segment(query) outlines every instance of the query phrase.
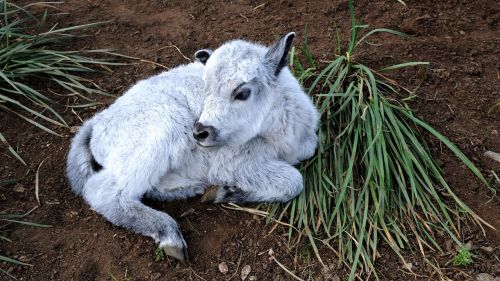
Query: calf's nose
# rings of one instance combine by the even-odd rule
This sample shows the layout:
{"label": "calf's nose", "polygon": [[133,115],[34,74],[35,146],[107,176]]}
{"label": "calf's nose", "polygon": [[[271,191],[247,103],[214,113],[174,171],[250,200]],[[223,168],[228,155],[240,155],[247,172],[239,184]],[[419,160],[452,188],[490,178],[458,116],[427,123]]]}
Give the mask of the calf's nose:
{"label": "calf's nose", "polygon": [[198,122],[197,121],[194,125],[193,130],[193,137],[198,141],[202,141],[206,140],[209,136],[213,136],[214,132],[214,128],[211,126],[205,126],[202,124]]}

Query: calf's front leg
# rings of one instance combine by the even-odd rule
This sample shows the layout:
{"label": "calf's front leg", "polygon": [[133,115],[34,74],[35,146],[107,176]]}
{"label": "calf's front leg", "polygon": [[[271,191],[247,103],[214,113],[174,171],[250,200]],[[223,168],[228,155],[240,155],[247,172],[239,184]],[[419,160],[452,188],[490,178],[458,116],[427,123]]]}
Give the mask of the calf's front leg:
{"label": "calf's front leg", "polygon": [[230,184],[218,186],[212,193],[204,196],[205,201],[213,201],[214,203],[227,202],[241,203],[248,202],[287,202],[299,195],[303,188],[303,178],[299,171],[291,165],[285,162],[277,160],[260,163],[243,163],[237,166],[233,172],[231,178],[225,182]]}

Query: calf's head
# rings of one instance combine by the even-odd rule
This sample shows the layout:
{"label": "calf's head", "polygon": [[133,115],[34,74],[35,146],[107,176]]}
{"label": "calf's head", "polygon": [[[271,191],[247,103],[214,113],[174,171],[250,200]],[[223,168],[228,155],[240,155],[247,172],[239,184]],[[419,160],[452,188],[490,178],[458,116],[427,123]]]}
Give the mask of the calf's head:
{"label": "calf's head", "polygon": [[193,135],[200,146],[208,147],[226,145],[237,146],[245,143],[261,133],[264,129],[267,117],[277,98],[284,98],[276,91],[279,81],[279,76],[288,63],[288,53],[296,33],[291,32],[281,37],[275,44],[268,48],[258,44],[240,40],[231,41],[223,45],[214,51],[201,50],[197,52],[195,56],[200,57],[199,61],[204,62],[206,66],[204,75],[205,89],[205,99],[202,113],[198,121],[193,128]]}

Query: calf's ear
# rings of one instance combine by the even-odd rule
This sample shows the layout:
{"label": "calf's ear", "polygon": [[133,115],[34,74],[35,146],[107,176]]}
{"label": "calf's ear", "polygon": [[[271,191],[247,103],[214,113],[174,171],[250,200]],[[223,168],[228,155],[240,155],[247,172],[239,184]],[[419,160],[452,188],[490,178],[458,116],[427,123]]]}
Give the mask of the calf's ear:
{"label": "calf's ear", "polygon": [[294,31],[289,33],[281,36],[277,42],[273,45],[269,49],[265,56],[265,63],[272,74],[277,77],[282,69],[288,65],[288,53],[292,44],[293,40],[296,35]]}
{"label": "calf's ear", "polygon": [[206,64],[207,60],[209,59],[213,52],[213,50],[209,49],[203,49],[196,51],[194,55],[195,61],[202,62],[200,63]]}

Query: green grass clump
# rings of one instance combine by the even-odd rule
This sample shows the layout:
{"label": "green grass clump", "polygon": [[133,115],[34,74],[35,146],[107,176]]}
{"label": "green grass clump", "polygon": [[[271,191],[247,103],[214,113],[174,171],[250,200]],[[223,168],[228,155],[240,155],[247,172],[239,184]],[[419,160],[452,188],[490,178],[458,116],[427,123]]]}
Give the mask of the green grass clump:
{"label": "green grass clump", "polygon": [[165,252],[164,252],[163,248],[162,248],[158,246],[155,251],[155,261],[158,262],[165,260],[166,256]]}
{"label": "green grass clump", "polygon": [[429,64],[425,62],[412,62],[395,65],[376,71],[355,60],[356,51],[367,38],[376,33],[386,33],[403,36],[404,34],[388,29],[373,29],[360,37],[360,32],[368,27],[357,23],[352,1],[349,1],[352,23],[349,45],[344,51],[338,35],[335,59],[324,68],[319,69],[307,45],[307,38],[301,51],[305,64],[297,59],[295,49],[290,53],[294,73],[302,82],[321,112],[318,149],[315,156],[301,165],[306,190],[299,197],[285,205],[269,205],[270,215],[280,220],[289,219],[291,237],[295,228],[308,238],[317,257],[322,261],[316,244],[321,241],[336,252],[342,264],[347,264],[350,268],[349,280],[353,280],[356,276],[376,274],[374,263],[379,255],[378,249],[383,241],[403,260],[402,249],[416,246],[424,256],[427,250],[442,250],[436,238],[443,235],[451,238],[457,245],[461,245],[460,230],[456,222],[466,216],[479,223],[486,223],[459,199],[444,179],[441,170],[436,164],[420,132],[425,131],[436,138],[453,152],[482,182],[487,183],[482,175],[470,160],[448,139],[414,114],[397,86],[379,73],[404,67]]}
{"label": "green grass clump", "polygon": [[453,258],[452,263],[455,266],[461,267],[462,266],[467,266],[473,263],[472,255],[469,249],[465,248],[466,247],[461,247],[458,252],[456,256]]}
{"label": "green grass clump", "polygon": [[[89,81],[79,75],[86,72],[94,72],[96,66],[115,64],[103,59],[94,59],[88,55],[108,52],[106,50],[78,51],[63,51],[59,49],[70,40],[80,37],[71,32],[82,31],[100,24],[94,23],[63,28],[58,28],[57,24],[49,25],[47,21],[49,14],[47,10],[40,16],[36,16],[29,12],[29,7],[35,5],[47,5],[56,3],[42,2],[21,7],[9,1],[0,0],[0,110],[11,113],[45,131],[57,135],[48,125],[68,127],[67,123],[54,108],[55,103],[51,95],[56,95],[53,89],[60,90],[66,95],[77,95],[92,104],[94,103],[86,94],[106,94]],[[0,141],[4,143],[15,157],[24,162],[0,132]],[[56,86],[50,90],[47,85]]]}

